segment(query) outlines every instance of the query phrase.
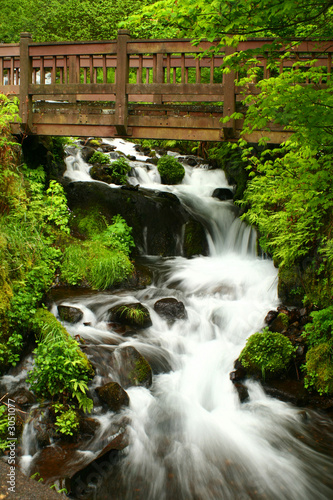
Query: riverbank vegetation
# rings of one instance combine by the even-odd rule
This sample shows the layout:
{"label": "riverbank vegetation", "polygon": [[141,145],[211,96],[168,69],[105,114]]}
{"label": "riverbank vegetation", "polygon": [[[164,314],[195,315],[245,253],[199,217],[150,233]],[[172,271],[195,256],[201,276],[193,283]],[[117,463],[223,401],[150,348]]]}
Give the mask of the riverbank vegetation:
{"label": "riverbank vegetation", "polygon": [[[61,433],[70,434],[72,427],[77,428],[74,407],[79,407],[86,411],[91,410],[92,402],[86,395],[87,383],[93,375],[93,370],[87,358],[81,351],[78,342],[72,338],[51,313],[44,308],[45,295],[58,278],[71,285],[85,281],[95,289],[104,289],[122,281],[133,272],[133,266],[128,257],[134,245],[131,230],[121,216],[114,216],[112,223],[108,225],[100,214],[93,214],[88,221],[86,216],[77,217],[81,229],[80,240],[71,235],[71,224],[74,216],[69,211],[62,186],[55,180],[46,181],[46,174],[42,165],[30,169],[24,164],[20,145],[10,134],[9,123],[18,112],[18,102],[0,94],[0,324],[0,374],[4,373],[19,362],[23,354],[29,352],[37,342],[34,367],[29,376],[31,387],[37,396],[58,403],[56,421]],[[65,427],[63,413],[73,421],[73,426]]]}

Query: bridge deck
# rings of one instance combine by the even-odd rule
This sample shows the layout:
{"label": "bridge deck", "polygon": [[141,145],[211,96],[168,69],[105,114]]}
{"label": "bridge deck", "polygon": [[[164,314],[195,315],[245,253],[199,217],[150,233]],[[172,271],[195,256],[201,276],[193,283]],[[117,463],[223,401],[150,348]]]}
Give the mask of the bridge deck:
{"label": "bridge deck", "polygon": [[[258,93],[254,83],[245,89],[234,84],[240,76],[232,71],[228,73],[223,72],[224,57],[238,50],[256,49],[269,44],[273,40],[260,39],[241,42],[237,48],[226,47],[211,57],[196,57],[203,51],[215,45],[204,41],[199,47],[194,47],[189,40],[131,40],[127,31],[119,30],[118,41],[46,43],[33,43],[29,34],[22,34],[20,44],[0,44],[0,92],[20,96],[21,129],[28,133],[43,135],[96,136],[216,141],[225,140],[237,140],[242,127],[242,121],[232,120],[223,125],[221,118],[231,115],[240,105],[244,93]],[[326,78],[330,78],[333,47],[331,42],[306,41],[298,44],[280,66],[272,70],[276,73],[284,71],[298,60],[304,61],[317,58],[316,65],[326,67]],[[272,143],[280,143],[288,138],[289,134],[272,123],[269,131],[259,131],[246,138],[256,143],[262,135],[269,136]],[[258,57],[258,65],[261,69],[261,78],[270,77],[268,52]]]}

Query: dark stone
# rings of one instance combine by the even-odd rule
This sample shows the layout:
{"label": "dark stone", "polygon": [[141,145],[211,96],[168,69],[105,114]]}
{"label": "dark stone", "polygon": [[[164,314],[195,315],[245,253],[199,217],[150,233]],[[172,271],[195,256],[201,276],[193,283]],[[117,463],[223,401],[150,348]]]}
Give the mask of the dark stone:
{"label": "dark stone", "polygon": [[289,319],[288,321],[288,316],[284,313],[279,313],[275,319],[273,320],[269,326],[270,331],[280,333],[284,332],[288,327]]}
{"label": "dark stone", "polygon": [[234,383],[234,387],[235,387],[238,393],[239,399],[241,403],[245,402],[249,399],[249,395],[247,387],[244,384],[240,383]]}
{"label": "dark stone", "polygon": [[119,384],[115,382],[111,382],[101,387],[95,389],[100,399],[113,411],[119,411],[123,407],[129,405],[129,396]]}
{"label": "dark stone", "polygon": [[24,388],[19,388],[21,389],[18,389],[14,392],[9,395],[8,394],[8,398],[14,400],[16,405],[18,405],[21,407],[33,405],[36,401],[36,399],[33,393]]}
{"label": "dark stone", "polygon": [[80,419],[80,433],[81,437],[83,435],[87,437],[93,437],[100,426],[99,422],[93,418],[89,417],[85,417]]}
{"label": "dark stone", "polygon": [[230,380],[233,382],[237,382],[242,380],[247,376],[247,372],[246,370],[238,359],[237,359],[234,364],[234,372],[233,370],[230,374]]}
{"label": "dark stone", "polygon": [[208,255],[208,244],[205,230],[203,226],[199,221],[195,220],[191,220],[185,224],[184,242],[183,249],[185,257],[190,258],[196,255]]}
{"label": "dark stone", "polygon": [[70,306],[62,305],[58,305],[58,311],[59,317],[61,320],[72,324],[77,323],[83,318],[83,312],[78,308]]}
{"label": "dark stone", "polygon": [[101,146],[100,146],[103,152],[103,153],[107,153],[112,152],[116,149],[116,146],[111,145],[102,143]]}
{"label": "dark stone", "polygon": [[157,165],[158,163],[158,158],[156,157],[150,157],[146,159],[146,163]]}
{"label": "dark stone", "polygon": [[118,177],[114,175],[114,172],[112,166],[107,164],[103,164],[95,163],[90,170],[90,174],[92,178],[92,179],[97,180],[104,182],[108,184],[113,184],[120,185],[119,179]]}
{"label": "dark stone", "polygon": [[273,310],[268,312],[264,320],[267,325],[271,325],[269,324],[277,317],[278,313],[277,311],[273,311]]}
{"label": "dark stone", "polygon": [[85,146],[81,148],[81,156],[84,161],[88,163],[89,163],[90,158],[92,157],[95,152],[95,149],[91,147]]}
{"label": "dark stone", "polygon": [[132,155],[128,155],[127,158],[131,161],[136,161],[136,157]]}
{"label": "dark stone", "polygon": [[[136,246],[135,252],[153,255],[171,256],[182,254],[182,248],[174,244],[176,240],[180,240],[183,233],[183,227],[187,222],[195,220],[191,214],[181,205],[177,197],[170,193],[164,194],[147,189],[140,188],[136,191],[114,188],[102,183],[88,182],[70,182],[64,184],[69,208],[73,210],[77,209],[88,212],[93,209],[99,209],[110,225],[112,217],[119,213],[126,221],[129,226],[133,228],[132,233]],[[204,235],[203,237],[207,247],[207,241]],[[198,220],[197,225],[202,227]]]}
{"label": "dark stone", "polygon": [[178,319],[186,319],[187,315],[185,307],[183,303],[174,298],[164,298],[157,301],[154,305],[154,310],[163,318],[169,321],[173,322]]}
{"label": "dark stone", "polygon": [[212,197],[217,198],[222,201],[231,200],[233,199],[233,193],[230,189],[226,188],[216,188],[213,193],[212,196]]}
{"label": "dark stone", "polygon": [[112,307],[108,312],[109,317],[109,321],[114,321],[119,323],[128,325],[134,328],[139,328],[137,329],[152,327],[152,323],[148,309],[140,303],[131,303],[129,304],[123,304],[116,306]]}
{"label": "dark stone", "polygon": [[122,387],[127,388],[133,386],[142,386],[148,388],[152,385],[152,370],[146,359],[132,346],[116,348],[112,355],[111,365],[115,370],[119,379],[119,381]]}
{"label": "dark stone", "polygon": [[198,165],[199,162],[197,158],[193,157],[187,157],[186,160],[186,162],[188,165],[193,167]]}

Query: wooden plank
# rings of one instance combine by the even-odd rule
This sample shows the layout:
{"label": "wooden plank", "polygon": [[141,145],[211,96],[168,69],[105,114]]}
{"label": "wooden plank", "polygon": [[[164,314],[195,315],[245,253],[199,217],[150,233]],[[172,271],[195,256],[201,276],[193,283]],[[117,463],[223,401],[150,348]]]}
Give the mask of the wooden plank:
{"label": "wooden plank", "polygon": [[223,84],[174,84],[176,83],[168,84],[165,83],[161,84],[126,84],[126,93],[134,95],[137,94],[161,94],[180,95],[184,95],[188,94],[195,95],[205,94],[206,95],[217,94],[221,93],[223,95]]}
{"label": "wooden plank", "polygon": [[34,126],[37,135],[58,136],[70,136],[89,137],[93,136],[100,137],[116,137],[116,128],[113,126],[104,126],[96,125],[94,126],[82,124],[83,125],[73,125],[45,124],[40,124],[36,123]]}
{"label": "wooden plank", "polygon": [[106,94],[115,93],[116,88],[116,84],[80,84],[70,83],[68,84],[63,84],[39,85],[33,84],[29,85],[29,94],[38,96],[41,95],[48,96],[49,99],[51,99],[53,95],[56,96],[62,94],[66,95],[83,94]]}
{"label": "wooden plank", "polygon": [[103,83],[107,84],[107,70],[106,59],[106,55],[103,55]]}
{"label": "wooden plank", "polygon": [[139,57],[137,75],[137,84],[142,83],[142,77],[143,61],[143,57],[141,54]]}
{"label": "wooden plank", "polygon": [[65,56],[88,55],[116,54],[117,42],[88,42],[74,43],[70,42],[67,44],[62,43],[46,44],[34,44],[30,46],[29,52],[30,56]]}
{"label": "wooden plank", "polygon": [[4,79],[3,66],[3,59],[4,58],[0,57],[0,87],[3,86]]}
{"label": "wooden plank", "polygon": [[185,55],[183,52],[181,55],[181,83],[185,84]]}

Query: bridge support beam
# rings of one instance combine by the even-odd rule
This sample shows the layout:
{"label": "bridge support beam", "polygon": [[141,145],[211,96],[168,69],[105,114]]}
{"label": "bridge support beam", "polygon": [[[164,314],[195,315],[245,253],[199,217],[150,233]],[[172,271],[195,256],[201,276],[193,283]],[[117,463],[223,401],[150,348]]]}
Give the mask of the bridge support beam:
{"label": "bridge support beam", "polygon": [[33,112],[32,107],[32,97],[29,93],[29,86],[32,82],[32,59],[29,55],[29,45],[32,41],[32,34],[24,32],[20,36],[20,107],[20,117],[22,121],[22,128],[24,133],[31,133],[32,131]]}
{"label": "bridge support beam", "polygon": [[[235,71],[230,71],[230,73],[224,74],[224,80],[223,78],[224,86],[224,93],[223,114],[223,118],[230,116],[236,111],[235,88],[235,78],[236,76]],[[230,119],[229,121],[223,124],[224,139],[229,139],[234,137],[235,133],[235,119]],[[227,56],[232,54],[235,52],[235,48],[229,46],[225,48],[225,55]]]}
{"label": "bridge support beam", "polygon": [[126,92],[126,85],[128,81],[129,69],[129,57],[127,51],[127,43],[130,38],[130,34],[128,30],[120,29],[122,30],[118,30],[117,49],[116,88],[115,111],[115,127],[119,136],[124,136],[128,135],[127,123],[128,119],[128,95]]}

